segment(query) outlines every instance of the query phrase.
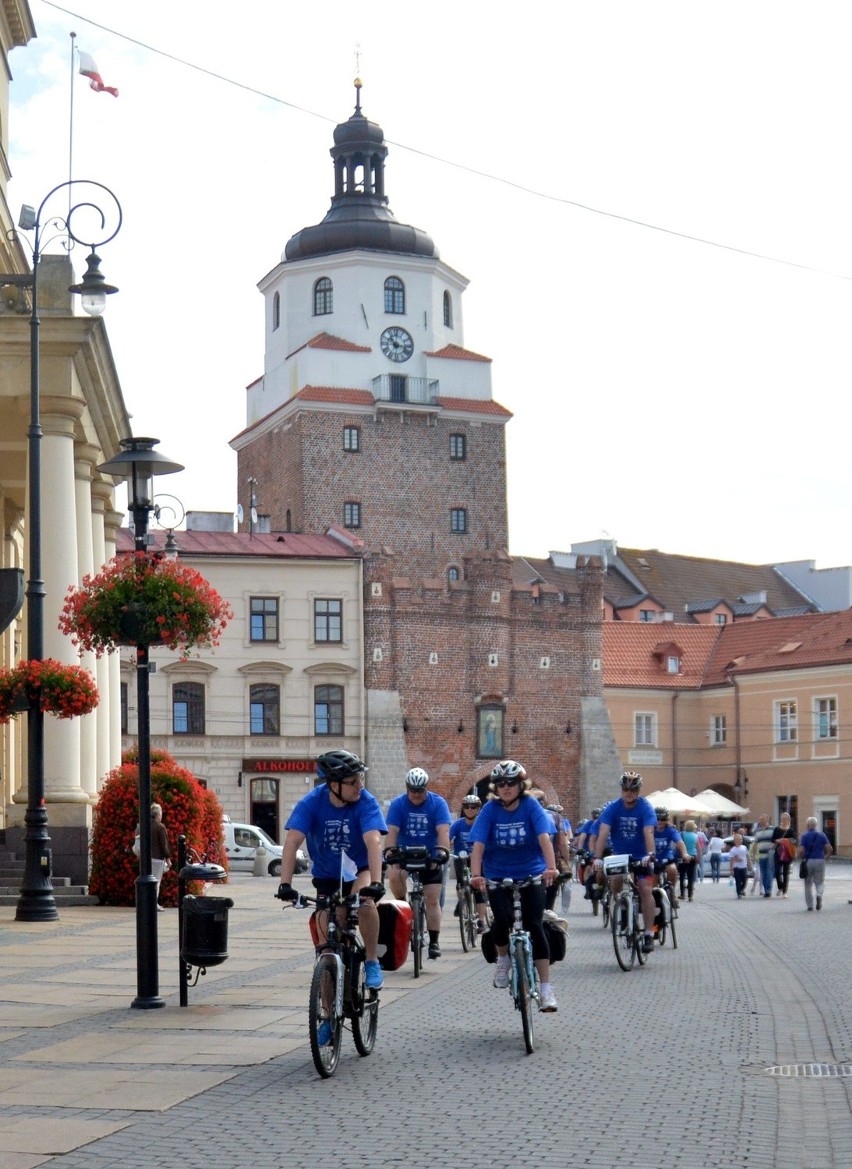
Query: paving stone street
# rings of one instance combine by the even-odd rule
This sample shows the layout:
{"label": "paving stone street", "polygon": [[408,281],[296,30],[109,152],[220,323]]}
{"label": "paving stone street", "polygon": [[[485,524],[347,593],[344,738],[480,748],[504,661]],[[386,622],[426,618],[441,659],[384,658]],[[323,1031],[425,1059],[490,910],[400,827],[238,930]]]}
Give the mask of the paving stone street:
{"label": "paving stone street", "polygon": [[230,883],[229,959],[189,990],[189,1007],[178,1007],[177,911],[160,914],[160,989],[168,1005],[159,1011],[130,1010],[136,990],[135,915],[131,909],[68,908],[57,923],[14,923],[14,909],[0,914],[0,1165],[5,1169],[115,1169],[305,1166],[321,1163],[351,1167],[452,1165],[457,1169],[513,1169],[524,1156],[559,1165],[668,1169],[678,1164],[724,1169],[798,1169],[852,1164],[852,1038],[849,975],[852,956],[852,866],[832,865],[822,913],[805,912],[801,881],[794,881],[789,900],[735,899],[727,884],[698,886],[695,903],[681,907],[677,952],[659,948],[644,968],[625,973],[617,967],[610,937],[574,887],[567,961],[554,969],[559,1013],[536,1018],[536,1051],[525,1055],[520,1022],[506,992],[495,991],[481,954],[463,954],[449,901],[442,938],[443,956],[414,981],[411,964],[386,975],[376,1049],[363,1060],[346,1033],[336,1075],[326,1082],[315,1074],[307,1042],[306,1011],[312,956],[305,913],[280,908],[273,880],[238,874]]}

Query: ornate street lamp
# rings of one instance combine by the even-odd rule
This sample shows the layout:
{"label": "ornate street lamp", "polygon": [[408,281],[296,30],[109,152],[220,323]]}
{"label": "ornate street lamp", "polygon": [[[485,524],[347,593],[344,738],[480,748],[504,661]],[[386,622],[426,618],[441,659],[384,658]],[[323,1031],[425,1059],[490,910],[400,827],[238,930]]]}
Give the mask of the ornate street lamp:
{"label": "ornate street lamp", "polygon": [[[159,994],[157,929],[157,882],[152,873],[151,840],[150,710],[149,697],[149,646],[134,636],[136,643],[138,721],[138,777],[140,856],[136,890],[137,994],[130,1006],[141,1009],[159,1008],[166,1004]],[[121,440],[121,451],[97,469],[101,472],[128,481],[128,506],[133,518],[136,553],[147,553],[149,516],[155,509],[153,480],[155,476],[178,472],[185,468],[153,449],[159,440],[151,438],[130,438]]]}
{"label": "ornate street lamp", "polygon": [[[34,231],[32,242],[24,240],[32,252],[32,271],[28,274],[0,274],[0,284],[29,289],[31,297],[30,334],[30,424],[28,432],[28,503],[27,541],[29,554],[29,579],[27,583],[27,652],[29,660],[44,660],[44,582],[42,578],[41,483],[41,446],[39,320],[38,312],[39,266],[45,248],[61,238],[67,250],[77,244],[91,248],[83,281],[68,290],[82,296],[82,306],[89,315],[99,316],[104,310],[107,296],[118,290],[105,282],[95,249],[113,240],[122,225],[122,209],[114,193],[102,184],[88,180],[69,180],[51,189],[37,209],[24,205],[17,225],[22,232]],[[18,921],[44,921],[58,918],[51,880],[51,854],[45,800],[44,753],[44,715],[35,701],[28,711],[28,799],[25,817],[25,871],[16,912]],[[70,206],[64,218],[51,214],[43,218],[47,204],[58,192],[68,190],[70,202],[80,192],[80,200]],[[106,202],[109,218],[96,200]],[[86,198],[80,188],[86,188],[92,197]]]}

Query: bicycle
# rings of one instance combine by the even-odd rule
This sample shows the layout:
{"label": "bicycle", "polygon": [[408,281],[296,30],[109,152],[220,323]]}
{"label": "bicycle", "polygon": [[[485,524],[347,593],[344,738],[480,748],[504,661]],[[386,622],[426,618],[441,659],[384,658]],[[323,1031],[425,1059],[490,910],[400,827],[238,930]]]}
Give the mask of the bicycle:
{"label": "bicycle", "polygon": [[438,849],[434,852],[442,854],[442,858],[434,857],[431,851],[424,846],[416,846],[406,847],[399,846],[386,850],[385,860],[388,865],[399,865],[407,871],[409,880],[408,900],[412,908],[412,927],[411,946],[414,968],[414,977],[419,978],[423,964],[423,951],[428,936],[422,874],[440,864],[446,863],[448,856],[445,849]]}
{"label": "bicycle", "polygon": [[665,945],[667,934],[671,935],[672,948],[677,950],[676,920],[678,916],[678,912],[674,887],[668,875],[668,862],[658,862],[655,866],[655,871],[661,878],[661,882],[653,891],[657,911],[655,917],[656,930],[655,937],[660,946]]}
{"label": "bicycle", "polygon": [[[373,1051],[378,1027],[379,992],[365,986],[365,949],[357,929],[359,896],[356,892],[345,896],[336,891],[330,894],[313,897],[302,894],[294,904],[295,909],[314,905],[318,911],[327,911],[326,940],[317,944],[317,956],[312,977],[309,1002],[309,1036],[312,1059],[320,1077],[332,1077],[338,1063],[344,1022],[349,1019],[356,1051],[364,1058]],[[344,910],[344,921],[338,921],[338,910]]]}
{"label": "bicycle", "polygon": [[643,948],[643,928],[640,918],[641,911],[638,886],[632,874],[641,866],[625,854],[603,858],[603,872],[608,879],[614,876],[624,877],[624,887],[617,893],[612,894],[610,910],[612,939],[617,962],[623,971],[631,970],[635,962],[644,965],[646,958]]}
{"label": "bicycle", "polygon": [[475,894],[470,882],[469,854],[465,851],[458,854],[452,854],[452,858],[456,863],[457,877],[459,926],[463,951],[467,952],[476,947],[478,914],[475,899]]}
{"label": "bicycle", "polygon": [[509,936],[509,953],[510,959],[509,988],[515,1007],[521,1014],[524,1041],[527,1054],[532,1054],[534,1047],[534,1034],[533,1011],[540,1006],[540,994],[535,972],[530,934],[523,926],[521,902],[521,889],[528,885],[540,883],[541,877],[529,877],[516,882],[509,878],[497,881],[487,881],[487,887],[493,889],[511,889],[513,900],[513,923]]}

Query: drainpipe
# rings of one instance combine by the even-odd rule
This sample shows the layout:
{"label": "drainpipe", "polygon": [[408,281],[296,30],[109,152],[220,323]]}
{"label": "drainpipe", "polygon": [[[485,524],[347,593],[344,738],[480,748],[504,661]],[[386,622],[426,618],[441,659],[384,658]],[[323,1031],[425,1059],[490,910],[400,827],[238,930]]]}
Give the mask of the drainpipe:
{"label": "drainpipe", "polygon": [[677,723],[677,712],[676,707],[677,701],[680,695],[678,691],[672,694],[672,708],[671,712],[672,728],[672,786],[678,788],[678,746]]}
{"label": "drainpipe", "polygon": [[365,761],[366,739],[366,672],[365,649],[365,624],[364,619],[366,603],[364,592],[364,582],[363,557],[359,557],[358,566],[358,591],[359,601],[358,610],[360,630],[360,643],[359,650],[361,677],[360,686],[360,724],[359,755],[361,759]]}
{"label": "drainpipe", "polygon": [[729,681],[734,689],[734,719],[735,749],[735,773],[733,786],[735,789],[742,773],[741,760],[740,710],[740,691],[737,679],[732,672],[729,676]]}

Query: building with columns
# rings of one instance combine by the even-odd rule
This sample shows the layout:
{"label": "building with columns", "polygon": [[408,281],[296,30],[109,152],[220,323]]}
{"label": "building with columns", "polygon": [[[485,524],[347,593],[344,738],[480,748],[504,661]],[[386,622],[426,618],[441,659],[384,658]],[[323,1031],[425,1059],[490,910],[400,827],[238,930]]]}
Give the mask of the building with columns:
{"label": "building with columns", "polygon": [[360,82],[356,81],[355,111],[334,130],[332,204],[322,220],[293,234],[279,262],[259,283],[265,305],[265,371],[248,387],[246,428],[233,439],[245,528],[255,506],[268,515],[272,531],[287,533],[343,528],[363,542],[364,671],[366,691],[366,736],[371,788],[383,799],[399,792],[408,766],[424,765],[437,788],[455,804],[505,755],[520,758],[545,790],[577,814],[619,765],[603,705],[600,667],[601,565],[595,556],[573,557],[554,583],[508,550],[505,430],[511,414],[492,397],[491,359],[465,345],[462,298],[469,281],[443,261],[427,232],[398,221],[389,207],[385,168],[387,150],[382,129],[362,112]]}
{"label": "building with columns", "polygon": [[[130,427],[103,320],[75,315],[69,286],[76,280],[67,255],[44,255],[39,267],[41,426],[42,567],[45,586],[44,655],[75,665],[80,660],[69,640],[58,632],[57,620],[67,589],[112,556],[121,515],[115,511],[112,481],[99,474],[96,467],[115,452]],[[65,720],[45,716],[45,794],[55,873],[84,884],[87,876],[89,828],[99,780],[119,759],[121,750],[118,660],[88,658],[81,662],[96,675],[101,697],[100,707],[87,717]],[[28,432],[30,416],[30,306],[27,290],[3,283],[0,276],[0,502],[4,522],[0,567],[28,571]],[[0,10],[0,42],[6,68],[0,72],[0,223],[0,270],[6,274],[25,274],[30,267],[26,249],[8,237],[15,220],[6,201],[6,184],[10,174],[7,157],[9,53],[36,35],[27,3],[3,0]],[[26,714],[0,728],[0,828],[9,851],[23,853],[23,824],[27,801]],[[0,665],[7,667],[26,659],[26,605],[0,637]]]}

